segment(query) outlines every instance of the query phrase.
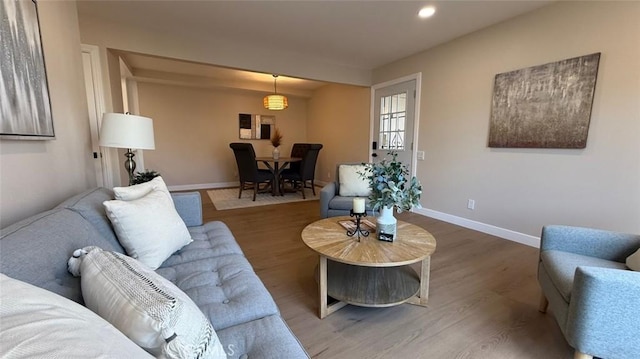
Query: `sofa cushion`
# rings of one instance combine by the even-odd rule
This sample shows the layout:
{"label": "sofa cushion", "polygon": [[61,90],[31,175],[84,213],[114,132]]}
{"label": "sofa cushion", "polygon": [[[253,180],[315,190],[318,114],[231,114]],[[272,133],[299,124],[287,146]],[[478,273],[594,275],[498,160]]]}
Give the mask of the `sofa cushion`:
{"label": "sofa cushion", "polygon": [[106,249],[113,250],[110,248],[118,248],[117,252],[124,253],[124,249],[120,244],[117,239],[110,221],[107,216],[102,202],[114,199],[114,195],[111,190],[104,188],[94,188],[71,197],[60,204],[55,208],[65,208],[73,211],[79,214],[96,228],[101,235],[109,242],[108,247],[100,246]]}
{"label": "sofa cushion", "polygon": [[156,272],[167,278],[188,294],[208,317],[216,330],[237,324],[247,320],[251,320],[279,312],[268,292],[253,271],[229,229],[223,222],[215,221],[206,223],[202,226],[188,228],[194,241],[168,258]]}
{"label": "sofa cushion", "polygon": [[188,228],[193,241],[189,244],[170,256],[161,266],[165,267],[192,261],[231,254],[236,254],[243,255],[243,253],[228,227],[223,222],[217,221],[208,222],[201,226]]}
{"label": "sofa cushion", "polygon": [[120,245],[104,238],[91,223],[78,213],[65,208],[58,208],[49,211],[45,211],[2,229],[0,239],[0,272],[10,276],[61,295],[79,303],[83,303],[79,280],[67,272],[67,260],[75,249],[87,246],[99,246],[107,250],[122,251]]}
{"label": "sofa cushion", "polygon": [[138,345],[155,355],[167,358],[226,358],[218,338],[209,321],[188,296],[174,285],[138,261],[122,254],[103,250],[96,247],[85,247],[74,252],[73,257],[69,259],[69,270],[76,275],[81,275],[82,293],[87,307],[106,319]]}
{"label": "sofa cushion", "polygon": [[[193,300],[210,320],[213,326],[217,330],[278,313],[277,307],[271,296],[253,270],[251,266],[244,256],[238,254],[222,255],[214,255],[207,258],[196,259],[187,246],[179,261],[173,261],[171,257],[156,272],[171,281],[193,299]],[[212,255],[214,250],[208,250]]]}
{"label": "sofa cushion", "polygon": [[192,241],[190,234],[184,222],[178,214],[168,193],[160,190],[155,190],[142,197],[134,200],[126,201],[117,200],[105,201],[104,204],[107,214],[113,225],[119,241],[126,250],[127,254],[153,269],[157,269],[170,255]]}
{"label": "sofa cushion", "polygon": [[140,348],[112,325],[90,310],[59,295],[4,275],[0,274],[0,323],[2,323],[2,333],[0,337],[0,347],[3,353],[1,357],[14,358],[99,358],[153,358],[149,354]]}
{"label": "sofa cushion", "polygon": [[348,165],[344,164],[339,166],[339,171],[338,175],[339,179],[339,196],[352,196],[369,197],[370,191],[369,182],[367,178],[361,176],[359,173],[366,173],[366,165]]}
{"label": "sofa cushion", "polygon": [[285,358],[289,359],[308,358],[309,356],[304,350],[302,346],[281,317],[276,315],[272,315],[259,319],[227,328],[217,332],[229,359],[249,358]]}
{"label": "sofa cushion", "polygon": [[[336,210],[346,210],[347,212],[353,208],[353,197],[348,197],[336,196],[329,201],[329,208]],[[371,209],[369,198],[365,198],[365,207],[369,212]]]}
{"label": "sofa cushion", "polygon": [[585,266],[600,267],[626,270],[625,264],[608,260],[566,252],[553,250],[547,250],[540,253],[541,259],[551,280],[561,294],[565,301],[569,303],[570,301],[575,271],[578,266]]}
{"label": "sofa cushion", "polygon": [[628,257],[626,259],[626,263],[627,267],[635,271],[640,271],[640,249],[638,249],[638,250]]}

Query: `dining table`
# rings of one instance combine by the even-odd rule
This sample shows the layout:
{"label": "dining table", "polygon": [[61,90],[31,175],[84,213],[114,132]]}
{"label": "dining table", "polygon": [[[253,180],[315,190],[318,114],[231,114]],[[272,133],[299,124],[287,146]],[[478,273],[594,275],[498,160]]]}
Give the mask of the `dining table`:
{"label": "dining table", "polygon": [[283,157],[275,158],[266,156],[264,157],[256,157],[256,162],[263,162],[273,175],[273,179],[272,194],[274,196],[279,193],[282,197],[284,194],[280,187],[280,175],[282,172],[290,163],[302,161],[302,158],[298,157]]}

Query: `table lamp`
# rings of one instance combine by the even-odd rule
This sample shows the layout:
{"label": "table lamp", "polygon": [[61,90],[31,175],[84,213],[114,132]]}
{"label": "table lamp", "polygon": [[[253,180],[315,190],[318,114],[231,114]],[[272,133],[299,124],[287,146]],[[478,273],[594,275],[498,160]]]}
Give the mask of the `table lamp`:
{"label": "table lamp", "polygon": [[129,114],[109,113],[105,113],[103,117],[99,137],[100,135],[99,145],[103,147],[120,148],[127,148],[125,155],[127,158],[124,165],[129,175],[129,185],[131,185],[133,180],[136,164],[133,158],[135,155],[131,149],[142,149],[144,150],[155,149],[153,125],[153,120],[150,118]]}

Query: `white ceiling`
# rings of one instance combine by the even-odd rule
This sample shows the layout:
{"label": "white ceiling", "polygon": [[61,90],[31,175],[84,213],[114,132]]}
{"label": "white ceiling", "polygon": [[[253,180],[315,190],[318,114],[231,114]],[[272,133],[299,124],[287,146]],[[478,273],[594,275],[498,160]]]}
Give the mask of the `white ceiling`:
{"label": "white ceiling", "polygon": [[[124,23],[153,30],[165,30],[169,27],[184,35],[203,33],[219,36],[247,46],[260,46],[316,58],[328,62],[356,68],[370,70],[441,44],[461,36],[547,5],[553,1],[465,1],[459,0],[437,1],[314,1],[310,0],[286,1],[191,1],[185,0],[163,1],[113,1],[78,1],[79,16],[87,15],[118,23]],[[205,77],[259,82],[263,87],[274,82],[270,75],[238,72],[204,65],[130,54],[126,56],[129,65],[136,69]],[[316,81],[310,82],[279,77],[278,84],[289,90],[310,91],[324,83]],[[417,15],[418,10],[425,5],[435,5],[437,14],[428,19],[420,19]]]}

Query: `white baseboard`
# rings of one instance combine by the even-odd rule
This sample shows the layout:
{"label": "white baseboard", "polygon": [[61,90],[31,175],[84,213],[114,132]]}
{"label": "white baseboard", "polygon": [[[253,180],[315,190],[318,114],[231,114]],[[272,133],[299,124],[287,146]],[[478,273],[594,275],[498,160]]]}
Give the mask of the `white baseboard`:
{"label": "white baseboard", "polygon": [[[472,220],[425,208],[421,208],[412,210],[418,214],[433,218],[495,236],[533,247],[539,248],[540,238],[495,226]],[[169,191],[181,191],[235,187],[239,186],[239,182],[223,182],[221,183],[211,183],[184,185],[168,186]],[[326,182],[320,181],[316,181],[316,185],[324,186]]]}
{"label": "white baseboard", "polygon": [[169,191],[182,191],[197,190],[206,189],[219,188],[238,187],[240,182],[223,182],[221,183],[210,183],[198,184],[182,185],[168,186]]}
{"label": "white baseboard", "polygon": [[429,209],[422,208],[420,209],[414,209],[415,213],[447,222],[488,234],[516,242],[527,245],[532,247],[539,248],[540,238],[533,236],[510,230],[456,216]]}

